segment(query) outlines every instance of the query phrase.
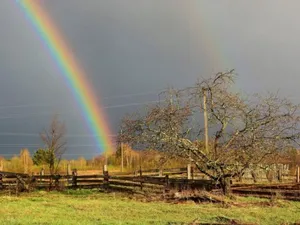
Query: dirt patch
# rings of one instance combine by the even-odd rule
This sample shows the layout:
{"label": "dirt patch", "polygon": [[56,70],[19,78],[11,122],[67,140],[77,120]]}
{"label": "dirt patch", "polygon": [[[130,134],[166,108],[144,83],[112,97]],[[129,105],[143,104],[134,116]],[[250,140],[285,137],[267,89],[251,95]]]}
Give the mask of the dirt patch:
{"label": "dirt patch", "polygon": [[214,219],[218,222],[212,223],[202,223],[196,219],[188,225],[259,225],[255,223],[247,223],[237,220],[222,216],[219,216]]}

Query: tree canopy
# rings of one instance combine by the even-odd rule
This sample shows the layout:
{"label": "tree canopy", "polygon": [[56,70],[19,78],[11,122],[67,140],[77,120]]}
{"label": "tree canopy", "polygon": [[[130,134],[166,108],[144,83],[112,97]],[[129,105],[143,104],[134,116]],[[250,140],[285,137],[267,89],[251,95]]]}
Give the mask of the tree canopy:
{"label": "tree canopy", "polygon": [[[233,91],[232,85],[236,77],[233,71],[219,73],[210,78],[197,81],[194,86],[183,89],[172,89],[159,95],[162,99],[158,104],[149,107],[145,113],[136,113],[125,117],[122,123],[122,134],[120,139],[133,145],[139,144],[191,160],[200,171],[215,181],[219,182],[225,194],[230,191],[230,179],[238,175],[248,168],[254,167],[262,162],[271,155],[276,154],[282,150],[298,144],[300,132],[299,127],[299,106],[284,98],[280,98],[278,94],[271,93],[265,96],[256,94],[252,96]],[[202,117],[203,113],[207,113],[207,119],[210,138],[206,149],[203,142],[205,132]]]}

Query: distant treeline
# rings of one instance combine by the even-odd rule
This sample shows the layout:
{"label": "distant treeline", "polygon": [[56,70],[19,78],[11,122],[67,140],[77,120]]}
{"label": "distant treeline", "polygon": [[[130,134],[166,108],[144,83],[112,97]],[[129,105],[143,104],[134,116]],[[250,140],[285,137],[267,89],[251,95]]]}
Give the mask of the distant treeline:
{"label": "distant treeline", "polygon": [[[132,171],[137,170],[141,167],[144,169],[169,168],[182,167],[186,166],[186,161],[182,159],[178,158],[173,158],[158,151],[154,150],[146,150],[138,151],[134,150],[128,145],[123,145],[123,171]],[[66,160],[67,159],[62,159],[59,164],[58,169],[59,173],[66,173],[68,165],[69,163],[72,169],[83,170],[101,170],[106,161],[107,161],[108,166],[111,171],[121,171],[121,148],[119,147],[116,152],[113,153],[106,156],[104,154],[96,156],[91,159],[87,159],[81,156],[76,159]],[[30,153],[28,149],[21,149],[20,154],[8,159],[3,157],[0,154],[0,170],[4,171],[24,173],[31,173],[38,174],[43,168],[47,174],[48,172],[48,165],[35,165],[33,158]]]}

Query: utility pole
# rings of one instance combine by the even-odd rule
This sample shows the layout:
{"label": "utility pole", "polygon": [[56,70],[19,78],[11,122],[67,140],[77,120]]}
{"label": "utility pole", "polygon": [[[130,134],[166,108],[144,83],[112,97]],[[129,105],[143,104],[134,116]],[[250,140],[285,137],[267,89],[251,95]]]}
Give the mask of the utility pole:
{"label": "utility pole", "polygon": [[107,167],[108,162],[108,158],[107,151],[105,151],[105,166]]}
{"label": "utility pole", "polygon": [[173,90],[171,89],[168,90],[170,97],[170,99],[169,99],[172,110],[173,108]]}
{"label": "utility pole", "polygon": [[206,93],[207,89],[203,88],[202,87],[203,101],[203,105],[204,115],[204,119],[205,135],[205,150],[208,155],[209,152],[209,148],[208,131],[208,125],[207,108],[207,98]]}

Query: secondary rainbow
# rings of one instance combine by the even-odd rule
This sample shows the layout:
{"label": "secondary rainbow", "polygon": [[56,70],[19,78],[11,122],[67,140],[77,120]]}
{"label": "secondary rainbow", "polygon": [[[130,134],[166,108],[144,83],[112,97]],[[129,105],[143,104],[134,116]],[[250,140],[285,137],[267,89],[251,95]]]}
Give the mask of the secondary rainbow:
{"label": "secondary rainbow", "polygon": [[112,142],[110,136],[111,133],[104,113],[99,106],[99,102],[96,98],[96,96],[93,92],[92,86],[88,83],[86,75],[82,68],[79,65],[63,38],[63,36],[46,12],[36,0],[16,0],[16,2],[23,10],[25,14],[43,42],[46,46],[50,53],[52,58],[58,66],[65,81],[70,88],[74,97],[82,109],[83,115],[88,125],[96,139],[97,145],[101,152],[110,152],[112,149]]}

